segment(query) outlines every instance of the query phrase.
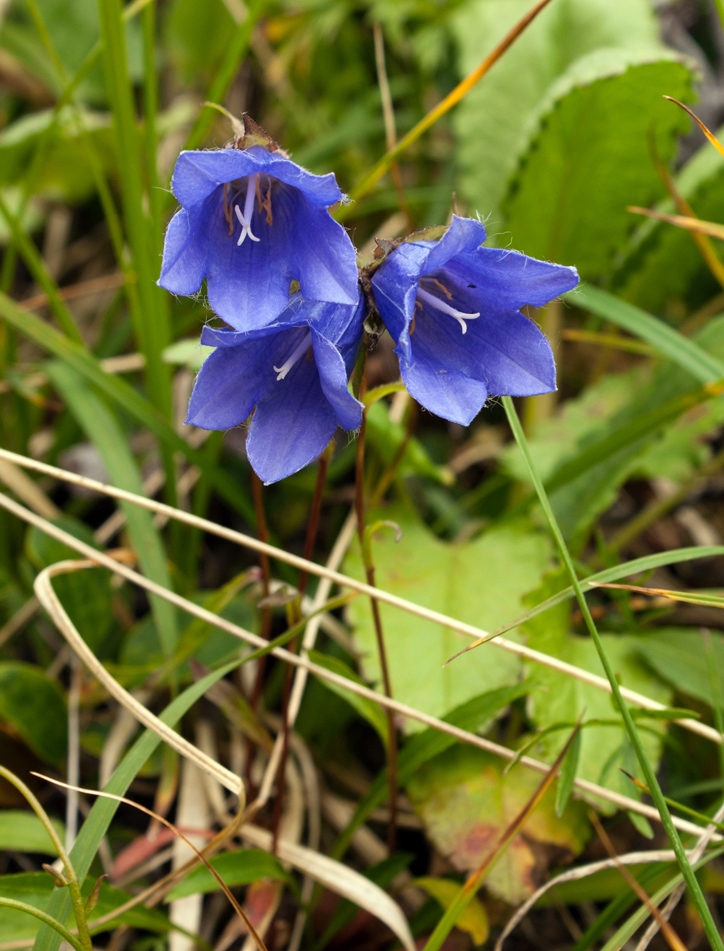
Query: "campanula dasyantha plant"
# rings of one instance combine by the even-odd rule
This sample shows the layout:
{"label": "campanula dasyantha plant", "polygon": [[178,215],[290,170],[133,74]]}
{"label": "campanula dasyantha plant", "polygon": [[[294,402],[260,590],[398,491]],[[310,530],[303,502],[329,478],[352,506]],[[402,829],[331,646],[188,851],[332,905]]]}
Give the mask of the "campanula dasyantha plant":
{"label": "campanula dasyantha plant", "polygon": [[168,226],[159,285],[176,294],[197,294],[205,278],[209,305],[229,327],[203,330],[202,343],[217,348],[202,365],[190,402],[187,421],[202,428],[224,430],[251,418],[246,449],[251,465],[265,484],[283,479],[319,457],[339,426],[351,432],[360,426],[363,407],[347,387],[362,342],[366,317],[379,317],[395,341],[403,383],[416,401],[435,415],[468,426],[490,396],[541,394],[555,389],[555,364],[549,341],[520,311],[524,305],[541,306],[578,284],[576,269],[544,262],[514,251],[481,247],[487,235],[479,220],[454,216],[448,229],[430,229],[395,242],[381,242],[374,264],[358,271],[354,247],[345,229],[331,217],[327,208],[345,200],[332,173],[318,177],[295,164],[261,128],[244,116],[244,133],[223,149],[180,153],[171,185],[181,207]]}

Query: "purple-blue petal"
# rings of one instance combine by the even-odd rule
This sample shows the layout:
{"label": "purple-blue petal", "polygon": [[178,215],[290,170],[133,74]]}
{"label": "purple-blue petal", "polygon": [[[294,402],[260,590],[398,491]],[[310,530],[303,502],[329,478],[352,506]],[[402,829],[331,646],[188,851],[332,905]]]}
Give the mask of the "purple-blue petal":
{"label": "purple-blue petal", "polygon": [[220,185],[258,173],[265,173],[303,191],[308,200],[320,207],[328,207],[344,198],[332,173],[322,176],[309,172],[289,159],[277,153],[271,153],[259,145],[245,150],[229,149],[181,152],[175,167],[172,180],[172,189],[175,196],[184,207],[188,207],[205,199]]}
{"label": "purple-blue petal", "polygon": [[346,430],[357,430],[361,424],[363,406],[350,392],[347,385],[347,372],[343,358],[338,349],[329,341],[312,329],[312,338],[315,358],[322,390],[333,410],[340,425]]}
{"label": "purple-blue petal", "polygon": [[288,304],[290,282],[299,277],[296,272],[294,231],[279,208],[275,207],[274,225],[269,226],[264,215],[254,215],[252,221],[253,231],[259,242],[253,242],[247,237],[239,247],[237,242],[241,227],[234,217],[231,236],[223,211],[223,193],[220,189],[207,204],[213,201],[214,207],[206,224],[206,236],[208,247],[207,291],[210,307],[225,321],[237,330],[244,331],[254,330],[274,320]]}
{"label": "purple-blue petal", "polygon": [[254,470],[266,485],[287,477],[310,463],[320,455],[333,437],[337,427],[337,418],[322,389],[315,362],[303,358],[285,380],[278,381],[265,400],[258,404],[250,425],[247,441],[247,455]]}
{"label": "purple-blue petal", "polygon": [[410,365],[404,358],[400,358],[400,368],[403,381],[411,396],[422,406],[434,414],[455,423],[467,426],[481,410],[488,396],[488,392],[483,382],[469,377],[459,370],[446,369],[438,362],[417,357],[414,364]]}
{"label": "purple-blue petal", "polygon": [[530,396],[556,390],[556,370],[554,357],[549,342],[536,325],[518,312],[502,315],[486,317],[483,313],[479,319],[468,322],[467,343],[474,355],[479,368],[473,375],[485,382],[490,395]]}
{"label": "purple-blue petal", "polygon": [[422,274],[428,274],[444,266],[447,262],[460,255],[475,254],[486,237],[484,225],[476,219],[464,218],[454,215],[450,226],[443,236],[430,251]]}
{"label": "purple-blue petal", "polygon": [[200,290],[207,269],[205,232],[199,225],[199,212],[195,209],[190,212],[182,208],[174,216],[169,224],[165,237],[161,273],[157,283],[172,293],[182,295],[192,295]]}
{"label": "purple-blue petal", "polygon": [[208,430],[223,430],[231,428],[245,421],[258,401],[265,393],[268,383],[258,369],[266,347],[266,341],[257,341],[248,341],[246,345],[216,350],[207,357],[198,374],[189,404],[186,422]]}
{"label": "purple-blue petal", "polygon": [[470,290],[470,300],[480,300],[482,306],[491,308],[498,312],[518,311],[523,305],[542,306],[576,286],[579,280],[576,269],[542,261],[512,250],[488,248],[479,248],[475,253],[462,255],[446,264],[443,269],[460,286]]}

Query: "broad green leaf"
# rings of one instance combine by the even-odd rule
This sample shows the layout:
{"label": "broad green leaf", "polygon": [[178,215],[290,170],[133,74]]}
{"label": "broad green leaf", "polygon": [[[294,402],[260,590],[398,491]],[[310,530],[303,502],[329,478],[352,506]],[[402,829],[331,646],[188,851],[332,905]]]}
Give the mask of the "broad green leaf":
{"label": "broad green leaf", "polygon": [[[337,684],[324,680],[319,680],[322,685],[349,703],[375,730],[386,747],[389,734],[387,717],[380,706],[367,698],[358,695]],[[357,683],[364,684],[364,682],[348,665],[338,658],[323,654],[317,651],[309,651],[309,660]]]}
{"label": "broad green leaf", "polygon": [[[463,910],[456,921],[456,927],[468,933],[471,937],[476,947],[485,943],[489,934],[489,924],[488,917],[485,907],[475,896]],[[448,910],[459,896],[463,886],[459,883],[449,879],[430,877],[415,878],[414,884],[423,889],[436,900],[444,910]]]}
{"label": "broad green leaf", "polygon": [[[707,302],[720,288],[704,261],[700,252],[690,233],[661,221],[646,218],[637,228],[623,262],[615,275],[615,284],[621,296],[651,312],[669,312],[676,319],[687,313],[688,306],[695,308]],[[682,168],[675,180],[678,191],[691,205],[696,215],[702,219],[718,222],[724,220],[724,160],[709,143],[705,142]],[[664,213],[677,213],[673,202],[667,199],[656,207]],[[722,128],[717,134],[720,140],[724,134]],[[712,246],[716,249],[721,245],[715,241]]]}
{"label": "broad green leaf", "polygon": [[712,706],[724,703],[724,697],[716,696],[717,680],[712,674],[712,663],[717,671],[724,671],[724,638],[721,634],[712,632],[710,644],[714,659],[709,657],[702,641],[702,634],[698,628],[678,628],[666,627],[656,629],[638,638],[635,645],[636,653],[662,678],[669,683],[680,693],[687,694]]}
{"label": "broad green leaf", "polygon": [[[550,668],[535,664],[530,673],[533,680],[540,688],[529,700],[528,711],[535,725],[542,730],[560,723],[573,723],[584,713],[587,727],[580,731],[580,750],[576,776],[628,795],[632,795],[632,785],[618,770],[623,765],[636,775],[636,760],[627,766],[629,746],[623,722],[619,725],[609,725],[618,717],[609,694]],[[604,672],[591,639],[570,633],[570,604],[562,604],[524,624],[530,647],[601,676]],[[640,638],[635,636],[602,634],[602,640],[607,654],[622,685],[664,704],[671,701],[671,691],[641,662],[636,652]],[[657,764],[661,751],[661,736],[666,727],[655,720],[646,720],[639,732],[650,760]],[[532,753],[551,761],[564,745],[569,731],[549,732]],[[558,573],[546,579],[542,588],[529,597],[533,604],[560,588],[562,581]],[[604,812],[612,812],[610,804],[601,802],[600,807]],[[610,724],[597,726],[589,722],[598,719]]]}
{"label": "broad green leaf", "polygon": [[658,152],[666,162],[674,152],[676,134],[686,129],[688,122],[682,110],[674,110],[662,98],[662,89],[678,99],[691,99],[692,73],[673,54],[601,49],[580,60],[555,84],[539,111],[530,140],[503,204],[506,229],[513,235],[513,246],[539,258],[576,266],[585,279],[606,274],[621,243],[637,224],[625,207],[631,203],[646,206],[664,195],[664,188],[650,157],[648,135],[655,129]]}
{"label": "broad green leaf", "polygon": [[0,663],[0,719],[16,731],[34,752],[43,760],[57,766],[61,763],[66,753],[67,741],[67,713],[62,691],[56,682],[48,678],[40,668],[24,662],[7,661]]}
{"label": "broad green leaf", "polygon": [[[384,516],[398,522],[404,533],[398,544],[390,533],[378,534],[371,545],[378,585],[388,591],[490,631],[521,611],[521,597],[538,584],[549,563],[549,541],[525,525],[492,528],[474,540],[456,545],[440,542],[419,521],[404,512],[386,511]],[[382,604],[380,608],[394,698],[429,713],[440,717],[467,700],[495,687],[513,683],[520,676],[520,659],[491,645],[470,654],[463,663],[442,669],[442,665],[469,642],[467,637]],[[380,677],[376,641],[369,604],[361,597],[350,604],[349,613],[362,655],[364,675],[377,683]],[[346,571],[356,577],[364,577],[357,549],[346,558]],[[411,721],[404,726],[410,731],[421,729]]]}
{"label": "broad green leaf", "polygon": [[[6,850],[10,849],[20,852],[36,853],[55,856],[55,848],[47,831],[38,816],[33,812],[25,810],[3,809],[0,813],[0,850]],[[62,842],[65,836],[65,825],[59,820],[51,820]]]}
{"label": "broad green leaf", "polygon": [[[434,846],[458,871],[465,872],[474,870],[496,845],[506,828],[523,809],[539,785],[542,777],[520,766],[505,775],[503,762],[492,754],[458,745],[424,766],[407,786],[407,792]],[[588,831],[585,804],[572,800],[562,817],[557,817],[555,810],[555,789],[551,788],[486,877],[486,886],[494,894],[511,904],[519,904],[535,890],[546,870],[545,852],[552,847],[574,857],[584,846]]]}
{"label": "broad green leaf", "polygon": [[[124,430],[105,404],[77,373],[61,362],[52,362],[47,365],[46,372],[63,397],[70,410],[98,450],[114,484],[138,495],[144,495],[142,480]],[[130,503],[121,502],[132,541],[145,575],[165,588],[173,589],[161,540],[153,524],[153,517],[150,512]],[[178,637],[176,609],[159,596],[150,595],[149,599],[164,653],[173,653]]]}
{"label": "broad green leaf", "polygon": [[[550,86],[578,59],[598,49],[643,46],[654,48],[659,45],[659,31],[650,2],[646,0],[557,0],[540,14],[484,79],[471,90],[453,114],[453,124],[458,145],[458,162],[461,168],[460,191],[473,210],[485,216],[497,210],[527,142],[527,130]],[[529,0],[475,0],[464,4],[451,22],[459,50],[458,63],[460,73],[465,75],[475,68],[531,6]]]}
{"label": "broad green leaf", "polygon": [[[246,885],[265,878],[283,882],[289,885],[295,886],[295,880],[282,866],[275,856],[258,849],[247,849],[234,852],[226,852],[212,858],[209,862],[228,886]],[[220,887],[216,880],[205,866],[201,865],[191,871],[166,897],[166,902],[170,902],[187,895],[215,891]]]}

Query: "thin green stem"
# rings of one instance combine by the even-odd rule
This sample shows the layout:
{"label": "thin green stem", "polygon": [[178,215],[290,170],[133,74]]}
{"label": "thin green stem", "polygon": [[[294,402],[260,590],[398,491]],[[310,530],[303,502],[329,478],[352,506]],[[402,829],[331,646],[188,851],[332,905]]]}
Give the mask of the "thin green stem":
{"label": "thin green stem", "polygon": [[513,434],[525,460],[543,510],[569,576],[589,633],[610,684],[616,705],[620,711],[627,734],[633,747],[653,800],[677,858],[677,862],[712,948],[718,951],[724,951],[724,946],[698,881],[690,864],[680,838],[674,825],[663,794],[636,727],[632,716],[622,696],[616,676],[606,654],[599,634],[587,604],[576,570],[533,459],[512,399],[506,395],[502,400]]}

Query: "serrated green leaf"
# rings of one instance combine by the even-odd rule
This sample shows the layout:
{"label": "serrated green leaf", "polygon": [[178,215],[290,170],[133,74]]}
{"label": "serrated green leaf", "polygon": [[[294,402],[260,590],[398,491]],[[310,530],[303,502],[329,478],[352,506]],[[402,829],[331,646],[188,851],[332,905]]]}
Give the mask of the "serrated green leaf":
{"label": "serrated green leaf", "polygon": [[630,203],[646,206],[664,195],[664,189],[650,157],[648,135],[655,128],[658,152],[665,162],[673,155],[677,134],[687,128],[686,116],[662,99],[662,89],[681,100],[691,99],[693,76],[685,64],[666,52],[599,50],[576,62],[549,92],[547,100],[541,105],[535,129],[502,205],[507,230],[512,234],[514,246],[536,257],[576,266],[584,278],[606,274],[620,245],[637,224],[626,208]]}
{"label": "serrated green leaf", "polygon": [[[458,160],[461,170],[460,191],[472,210],[486,216],[492,212],[496,231],[499,221],[495,215],[527,141],[527,129],[551,85],[579,59],[600,48],[656,47],[659,43],[659,29],[649,0],[557,0],[540,13],[533,24],[521,35],[481,83],[475,86],[453,113],[452,119],[458,145]],[[450,22],[459,48],[459,69],[463,76],[475,68],[531,6],[529,0],[479,0],[465,3]]]}

